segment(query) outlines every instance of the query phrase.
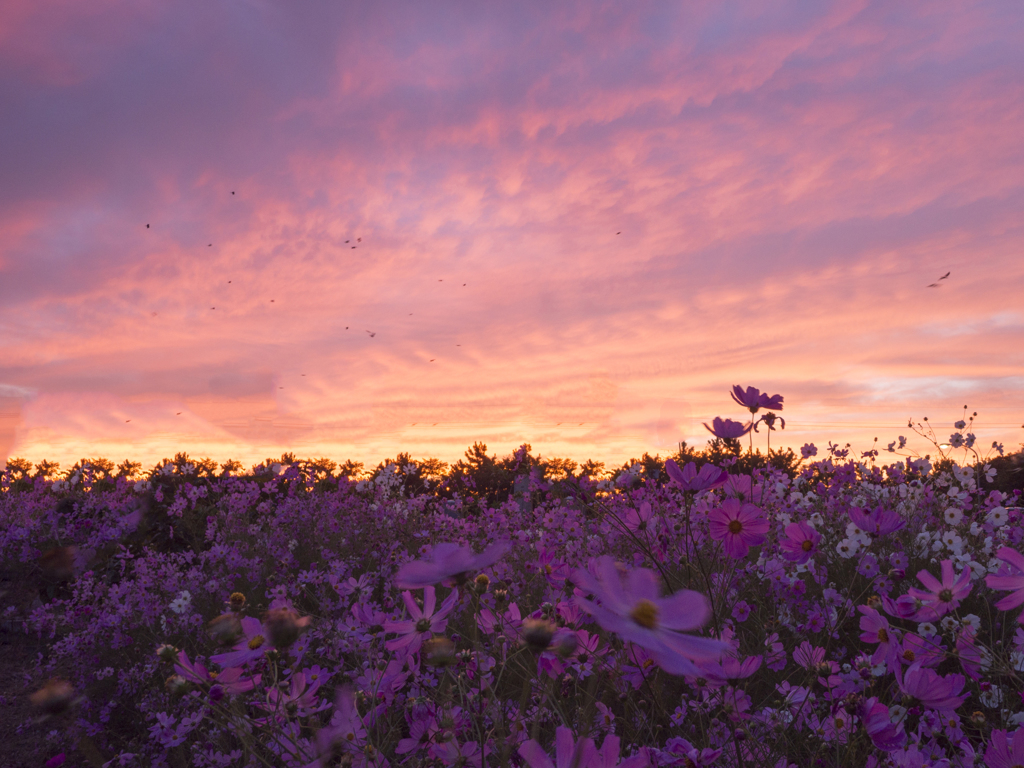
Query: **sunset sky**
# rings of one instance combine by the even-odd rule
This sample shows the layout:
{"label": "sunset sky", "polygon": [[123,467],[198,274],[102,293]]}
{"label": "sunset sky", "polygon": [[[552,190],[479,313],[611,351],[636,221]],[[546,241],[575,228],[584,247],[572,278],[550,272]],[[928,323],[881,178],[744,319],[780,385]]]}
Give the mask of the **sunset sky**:
{"label": "sunset sky", "polygon": [[909,435],[907,419],[928,416],[947,436],[965,404],[977,412],[978,440],[1018,451],[1024,435],[1024,6],[1017,0],[934,2],[471,2],[5,0],[0,14],[0,455],[71,463],[88,455],[153,463],[179,451],[249,464],[286,452],[376,463],[401,451],[453,461],[476,440],[501,456],[527,441],[535,454],[614,463],[707,441],[703,420],[744,417],[727,393],[735,383],[784,395],[786,426],[772,445],[851,443],[859,451]]}

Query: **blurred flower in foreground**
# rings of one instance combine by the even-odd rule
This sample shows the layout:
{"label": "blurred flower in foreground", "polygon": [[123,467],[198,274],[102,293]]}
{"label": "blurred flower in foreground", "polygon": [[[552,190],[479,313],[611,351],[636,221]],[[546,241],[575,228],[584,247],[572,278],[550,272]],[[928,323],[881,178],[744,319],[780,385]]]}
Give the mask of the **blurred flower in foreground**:
{"label": "blurred flower in foreground", "polygon": [[521,744],[518,750],[519,754],[531,768],[589,768],[597,759],[597,752],[592,740],[588,738],[582,738],[576,742],[570,729],[560,725],[556,730],[555,747],[556,754],[554,763],[538,742],[532,739]]}
{"label": "blurred flower in foreground", "polygon": [[1024,765],[1024,727],[1019,727],[1014,733],[1011,740],[1010,734],[1006,731],[997,729],[992,731],[990,744],[985,754],[985,765],[989,768],[1016,768]]}
{"label": "blurred flower in foreground", "polygon": [[63,713],[75,702],[74,690],[70,683],[58,678],[52,678],[40,689],[29,696],[31,703],[42,712],[44,717],[54,716]]}
{"label": "blurred flower in foreground", "polygon": [[[1013,590],[1012,594],[1004,597],[994,605],[998,610],[1007,611],[1024,604],[1024,555],[1008,547],[1002,547],[995,555],[1006,564],[997,573],[986,576],[986,583],[990,588],[998,590]],[[1024,624],[1024,612],[1017,618],[1020,623]],[[1006,566],[1012,566],[1017,570],[1016,574]]]}
{"label": "blurred flower in foreground", "polygon": [[501,558],[508,550],[509,546],[507,542],[496,542],[477,555],[468,547],[462,547],[453,543],[443,543],[435,545],[431,551],[429,560],[419,560],[407,563],[400,567],[395,578],[395,585],[403,589],[413,589],[450,581],[461,583],[465,581],[469,572],[476,571],[491,565]]}
{"label": "blurred flower in foreground", "polygon": [[664,598],[660,597],[658,580],[653,571],[641,568],[632,570],[623,577],[612,557],[604,556],[596,562],[596,579],[588,570],[578,569],[572,577],[582,591],[592,593],[600,602],[578,600],[579,607],[594,617],[600,626],[649,651],[657,664],[671,674],[699,676],[700,671],[692,661],[697,660],[714,661],[728,649],[728,645],[720,641],[681,633],[701,627],[711,615],[707,599],[697,592],[682,590]]}
{"label": "blurred flower in foreground", "polygon": [[719,417],[714,417],[711,427],[704,423],[705,428],[715,436],[724,439],[736,439],[750,432],[753,426],[752,422],[746,425],[729,419],[723,419]]}

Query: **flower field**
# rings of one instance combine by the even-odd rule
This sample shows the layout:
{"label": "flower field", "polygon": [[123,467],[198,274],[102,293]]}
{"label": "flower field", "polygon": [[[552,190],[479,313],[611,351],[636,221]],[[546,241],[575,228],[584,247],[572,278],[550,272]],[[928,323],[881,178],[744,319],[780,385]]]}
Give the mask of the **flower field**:
{"label": "flower field", "polygon": [[[820,460],[813,445],[787,463],[741,450],[732,433],[703,453],[682,449],[672,461],[650,460],[604,474],[541,469],[523,446],[506,465],[506,483],[487,486],[481,470],[458,486],[414,462],[385,464],[365,479],[333,474],[314,461],[267,462],[248,472],[203,473],[185,460],[165,463],[143,477],[82,464],[59,478],[5,471],[0,489],[0,561],[23,574],[33,599],[2,607],[4,621],[40,640],[40,663],[25,673],[35,711],[19,730],[38,734],[41,764],[132,766],[528,766],[532,768],[874,766],[1019,766],[1024,764],[1024,564],[1020,490],[999,490],[992,465],[896,455],[885,467],[873,451],[856,460],[834,445]],[[751,410],[781,410],[781,400],[762,403],[737,389],[733,399]]]}

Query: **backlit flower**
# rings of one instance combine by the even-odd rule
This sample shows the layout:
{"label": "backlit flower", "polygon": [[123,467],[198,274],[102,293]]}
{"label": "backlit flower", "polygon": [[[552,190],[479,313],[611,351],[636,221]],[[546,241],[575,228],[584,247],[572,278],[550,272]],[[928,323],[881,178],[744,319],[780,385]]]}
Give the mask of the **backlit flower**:
{"label": "backlit flower", "polygon": [[490,545],[481,554],[474,554],[471,548],[452,543],[442,543],[434,546],[428,560],[418,560],[402,565],[396,574],[395,583],[399,588],[414,589],[451,581],[458,583],[465,581],[469,573],[492,565],[508,551],[509,545],[505,542],[497,542]]}
{"label": "backlit flower", "polygon": [[727,470],[718,467],[710,463],[706,463],[698,471],[694,462],[688,462],[682,470],[674,460],[670,459],[666,461],[665,468],[671,480],[684,490],[694,492],[718,488],[724,485],[729,477]]}
{"label": "backlit flower", "polygon": [[714,539],[723,541],[725,554],[738,559],[746,556],[751,546],[762,544],[769,529],[769,523],[762,515],[761,509],[751,503],[741,503],[738,499],[728,498],[717,508],[708,515],[710,536]]}
{"label": "backlit flower", "polygon": [[693,660],[715,660],[728,649],[728,645],[717,640],[684,634],[703,625],[711,614],[707,599],[697,592],[682,590],[666,597],[660,597],[658,579],[651,570],[640,568],[621,574],[612,558],[605,556],[596,562],[596,578],[584,569],[578,569],[572,577],[581,589],[591,593],[600,601],[578,600],[579,607],[594,617],[602,627],[649,651],[656,663],[672,675],[700,674]]}
{"label": "backlit flower", "polygon": [[[1024,557],[1018,552],[1008,547],[1001,547],[995,556],[1005,564],[997,574],[991,574],[986,577],[986,583],[990,588],[998,590],[1012,590],[1011,594],[1004,597],[995,604],[996,609],[1007,611],[1024,604]],[[1017,618],[1020,623],[1024,624],[1024,612]]]}
{"label": "backlit flower", "polygon": [[726,439],[736,439],[750,432],[753,426],[752,423],[745,424],[728,419],[723,419],[719,417],[714,417],[711,427],[704,423],[705,428],[714,435],[719,438]]}
{"label": "backlit flower", "polygon": [[805,563],[819,551],[818,546],[822,537],[815,529],[805,522],[796,522],[787,525],[784,532],[786,537],[779,541],[782,557],[787,560],[799,564]]}
{"label": "backlit flower", "polygon": [[744,391],[741,386],[735,385],[732,390],[731,395],[734,401],[748,410],[752,413],[756,413],[761,408],[768,410],[783,410],[783,395],[769,396],[750,386]]}
{"label": "backlit flower", "polygon": [[454,607],[458,595],[456,591],[451,592],[439,609],[435,613],[436,601],[435,587],[424,587],[423,606],[422,610],[416,603],[411,592],[407,591],[402,593],[403,600],[411,618],[407,620],[387,621],[383,625],[386,632],[398,633],[399,637],[386,642],[387,650],[406,649],[406,653],[415,653],[421,646],[423,642],[431,638],[434,633],[443,633],[447,625],[447,617]]}

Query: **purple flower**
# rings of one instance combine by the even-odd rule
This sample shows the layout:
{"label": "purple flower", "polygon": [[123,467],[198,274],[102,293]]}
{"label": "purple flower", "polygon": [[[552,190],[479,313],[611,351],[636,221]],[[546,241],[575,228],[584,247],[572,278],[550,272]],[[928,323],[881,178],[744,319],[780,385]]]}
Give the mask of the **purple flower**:
{"label": "purple flower", "polygon": [[[1002,547],[997,553],[997,558],[1016,569],[1016,573],[1004,566],[999,573],[988,575],[985,581],[990,588],[998,590],[1014,590],[1012,594],[1002,598],[995,606],[998,610],[1007,611],[1024,604],[1024,556],[1009,547]],[[1024,624],[1024,612],[1018,618],[1019,623]]]}
{"label": "purple flower", "polygon": [[922,606],[913,618],[917,621],[932,621],[957,608],[962,600],[971,592],[972,586],[970,580],[971,572],[970,568],[965,568],[959,578],[955,578],[952,561],[944,560],[940,562],[942,578],[941,582],[927,571],[922,570],[916,575],[928,591],[912,588],[908,589],[908,595],[921,601]]}
{"label": "purple flower", "polygon": [[588,768],[597,758],[597,753],[593,741],[588,738],[583,738],[576,742],[570,729],[560,725],[556,730],[555,746],[556,750],[556,758],[554,763],[538,742],[532,739],[521,744],[518,750],[519,754],[531,768]]}
{"label": "purple flower", "polygon": [[863,701],[860,708],[860,715],[866,730],[873,743],[880,749],[887,752],[892,752],[902,747],[906,740],[906,735],[892,723],[888,707],[879,702],[877,698],[873,697]]}
{"label": "purple flower", "polygon": [[211,661],[226,668],[240,667],[249,662],[261,659],[267,651],[272,648],[260,620],[251,617],[247,617],[240,620],[244,637],[234,647],[232,651],[212,656]]}
{"label": "purple flower", "polygon": [[732,390],[731,395],[734,401],[738,404],[748,409],[752,413],[756,413],[761,408],[768,410],[782,410],[783,396],[777,394],[770,397],[766,393],[762,393],[756,388],[748,387],[745,392],[741,386],[735,385]]}
{"label": "purple flower", "polygon": [[202,685],[209,684],[215,681],[221,695],[243,693],[251,690],[261,681],[261,675],[257,674],[249,678],[241,679],[242,671],[239,665],[235,666],[225,665],[230,667],[216,675],[211,674],[205,666],[199,662],[191,663],[185,651],[180,651],[174,666],[175,672],[188,681]]}
{"label": "purple flower", "polygon": [[870,512],[858,507],[851,507],[849,511],[851,519],[858,528],[873,536],[883,536],[903,528],[907,523],[894,511],[879,506]]}
{"label": "purple flower", "polygon": [[917,699],[924,707],[945,713],[954,711],[968,698],[968,694],[958,695],[965,683],[965,677],[955,674],[943,677],[932,670],[914,664],[909,667],[902,676],[897,669],[897,680],[902,693]]}
{"label": "purple flower", "polygon": [[658,751],[659,764],[669,766],[682,766],[686,768],[704,768],[713,764],[722,753],[723,749],[712,749],[708,748],[698,749],[683,737],[673,737],[668,740],[664,749]]}
{"label": "purple flower", "polygon": [[329,725],[317,732],[317,745],[321,765],[325,768],[341,753],[346,753],[352,756],[354,765],[366,765],[366,741],[367,733],[363,719],[358,712],[353,691],[350,687],[346,686],[338,691],[335,704],[335,710]]}
{"label": "purple flower", "polygon": [[899,642],[887,620],[874,609],[864,605],[860,605],[857,610],[863,614],[859,625],[862,632],[860,638],[863,642],[880,644],[871,658],[872,664],[879,664],[884,660],[890,669],[895,669],[898,665]]}
{"label": "purple flower", "polygon": [[601,602],[578,600],[579,607],[593,616],[602,627],[647,650],[656,663],[672,675],[699,675],[693,660],[716,660],[729,646],[721,641],[681,633],[701,627],[709,617],[710,609],[706,598],[697,592],[683,590],[664,598],[659,596],[658,579],[651,570],[639,568],[622,575],[611,557],[605,556],[596,562],[596,578],[586,570],[578,569],[572,577],[581,589],[592,594]]}
{"label": "purple flower", "polygon": [[421,647],[422,643],[434,634],[443,632],[447,625],[446,618],[454,607],[458,594],[455,590],[450,593],[439,610],[435,613],[436,601],[436,594],[434,586],[424,587],[424,604],[422,610],[416,603],[410,591],[402,592],[402,598],[412,619],[396,621],[386,621],[383,626],[385,631],[397,633],[400,637],[387,641],[386,646],[387,650],[407,649],[404,651],[409,654],[415,653]]}
{"label": "purple flower", "polygon": [[762,510],[751,503],[742,504],[738,499],[729,498],[724,500],[720,506],[708,515],[710,536],[714,539],[723,541],[726,555],[738,559],[746,556],[751,546],[762,544],[769,529],[769,523],[762,515]]}
{"label": "purple flower", "polygon": [[696,492],[704,490],[711,490],[723,486],[729,478],[727,470],[718,467],[710,463],[704,464],[698,472],[694,462],[690,462],[681,470],[673,459],[666,460],[665,468],[671,480],[686,491]]}
{"label": "purple flower", "polygon": [[641,749],[640,753],[620,761],[620,738],[613,734],[609,734],[605,738],[600,748],[596,750],[595,755],[588,768],[646,768],[650,763],[646,749]]}
{"label": "purple flower", "polygon": [[728,419],[723,419],[719,417],[715,417],[710,427],[704,422],[705,428],[714,435],[719,438],[728,439],[735,439],[747,434],[753,427],[752,423],[745,424]]}
{"label": "purple flower", "polygon": [[396,586],[403,589],[414,589],[433,585],[442,582],[461,583],[465,581],[468,573],[490,566],[503,556],[509,549],[508,542],[496,542],[477,555],[468,547],[462,547],[453,543],[443,543],[435,545],[432,549],[429,560],[419,560],[404,564],[398,571],[395,578]]}
{"label": "purple flower", "polygon": [[786,526],[785,531],[786,538],[779,541],[782,557],[788,561],[800,564],[806,563],[819,551],[818,546],[822,537],[815,529],[805,522],[795,522]]}
{"label": "purple flower", "polygon": [[1024,727],[1019,727],[1013,734],[1012,739],[1007,731],[1001,730],[993,730],[989,746],[985,754],[985,765],[989,768],[1016,768],[1024,765]]}

